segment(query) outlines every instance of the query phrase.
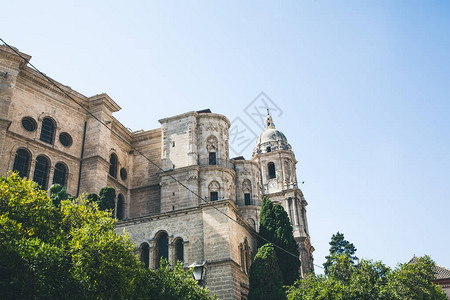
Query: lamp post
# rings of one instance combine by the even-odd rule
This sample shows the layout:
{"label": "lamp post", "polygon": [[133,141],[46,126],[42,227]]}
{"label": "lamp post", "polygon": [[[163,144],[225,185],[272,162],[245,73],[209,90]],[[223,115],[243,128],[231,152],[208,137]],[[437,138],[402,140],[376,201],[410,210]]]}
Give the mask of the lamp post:
{"label": "lamp post", "polygon": [[193,276],[196,281],[200,284],[205,280],[206,270],[207,269],[206,265],[207,261],[200,262],[202,263],[194,262],[193,264],[189,265],[189,268],[193,268]]}

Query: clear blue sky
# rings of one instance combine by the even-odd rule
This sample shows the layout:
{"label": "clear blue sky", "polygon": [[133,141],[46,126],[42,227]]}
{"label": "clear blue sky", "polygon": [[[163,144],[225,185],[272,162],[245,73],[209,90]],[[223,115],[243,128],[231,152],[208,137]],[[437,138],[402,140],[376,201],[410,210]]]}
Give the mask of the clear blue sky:
{"label": "clear blue sky", "polygon": [[[298,159],[297,172],[307,201],[310,232],[315,250],[315,263],[321,265],[328,250],[331,235],[340,230],[358,249],[358,257],[381,260],[391,266],[407,261],[414,255],[429,254],[439,264],[450,268],[450,120],[450,1],[440,1],[212,1],[6,1],[2,3],[0,23],[1,38],[33,57],[32,62],[46,74],[88,96],[106,91],[123,109],[115,117],[133,130],[159,128],[158,119],[192,110],[208,108],[232,119],[239,117],[254,130],[260,131],[244,114],[244,109],[263,90],[284,113],[273,117],[277,127],[285,133]],[[239,154],[250,157],[253,144]]]}

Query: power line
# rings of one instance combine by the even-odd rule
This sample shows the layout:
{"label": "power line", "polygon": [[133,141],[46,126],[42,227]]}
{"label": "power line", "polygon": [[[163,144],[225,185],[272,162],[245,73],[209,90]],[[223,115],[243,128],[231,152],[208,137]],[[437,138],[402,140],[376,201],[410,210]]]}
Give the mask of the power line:
{"label": "power line", "polygon": [[[0,41],[2,42],[17,55],[21,58],[43,77],[54,86],[67,97],[83,109],[86,113],[92,117],[111,132],[114,135],[127,145],[137,153],[143,157],[158,169],[161,173],[168,173],[130,143],[112,129],[108,127],[106,123],[105,123],[93,114],[79,102],[73,98],[68,94],[48,76],[42,72],[30,62],[25,58],[15,49],[8,44],[0,37]],[[211,206],[219,212],[226,216],[226,217],[240,226],[239,222],[231,217],[226,213],[220,210],[209,202],[202,198],[199,194],[192,190],[180,181],[170,174],[167,174],[168,176],[187,190],[202,201]],[[298,258],[298,256],[279,246],[273,243],[272,243],[275,247],[281,250],[294,257]],[[255,231],[254,232],[255,235],[266,242],[271,243],[269,240],[261,236]],[[323,269],[324,268],[320,266],[315,264],[313,265]],[[238,219],[241,217],[237,215]]]}

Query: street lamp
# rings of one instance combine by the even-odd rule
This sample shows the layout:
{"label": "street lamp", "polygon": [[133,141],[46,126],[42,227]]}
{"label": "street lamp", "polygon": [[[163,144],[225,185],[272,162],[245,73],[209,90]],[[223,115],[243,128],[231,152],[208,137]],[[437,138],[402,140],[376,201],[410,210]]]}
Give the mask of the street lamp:
{"label": "street lamp", "polygon": [[193,276],[195,280],[199,283],[205,280],[206,270],[207,269],[206,265],[207,261],[203,261],[202,263],[194,262],[193,264],[189,265],[189,268],[193,268]]}

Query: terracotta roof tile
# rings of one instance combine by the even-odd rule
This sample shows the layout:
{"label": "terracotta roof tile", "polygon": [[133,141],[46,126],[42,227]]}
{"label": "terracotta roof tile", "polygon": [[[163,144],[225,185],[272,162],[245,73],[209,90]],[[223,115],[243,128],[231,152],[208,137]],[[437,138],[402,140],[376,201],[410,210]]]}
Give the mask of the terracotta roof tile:
{"label": "terracotta roof tile", "polygon": [[436,266],[436,271],[435,269],[436,276],[436,280],[445,279],[450,279],[450,269],[448,269],[444,267],[437,265]]}

